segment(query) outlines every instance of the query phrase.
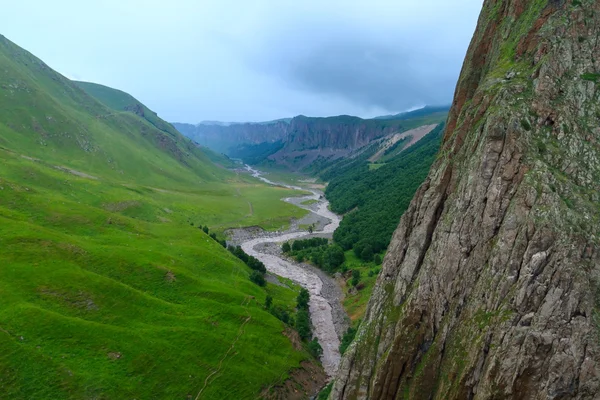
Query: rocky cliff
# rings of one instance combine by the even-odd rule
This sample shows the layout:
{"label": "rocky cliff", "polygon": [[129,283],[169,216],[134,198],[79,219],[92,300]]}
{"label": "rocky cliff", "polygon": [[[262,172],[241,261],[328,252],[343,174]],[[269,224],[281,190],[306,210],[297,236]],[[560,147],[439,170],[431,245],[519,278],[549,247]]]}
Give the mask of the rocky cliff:
{"label": "rocky cliff", "polygon": [[319,158],[331,160],[342,157],[382,137],[395,133],[405,131],[408,124],[399,120],[384,120],[366,119],[350,116],[341,116],[322,118],[317,118],[301,116],[297,116],[290,121],[284,147],[268,158],[279,164],[284,165],[293,170],[304,169]]}
{"label": "rocky cliff", "polygon": [[440,154],[396,230],[360,331],[343,359],[330,399],[383,399],[404,398],[427,399],[600,399],[600,3],[594,0],[486,0],[459,79]]}
{"label": "rocky cliff", "polygon": [[200,124],[196,125],[175,123],[174,126],[182,133],[200,144],[232,156],[240,146],[254,145],[279,142],[281,146],[274,148],[277,153],[270,156],[271,160],[294,169],[302,169],[319,157],[330,158],[340,157],[377,139],[387,135],[406,130],[405,126],[411,126],[412,121],[365,119],[349,116],[340,116],[321,118],[298,116],[291,119],[280,120],[262,123],[218,124]]}

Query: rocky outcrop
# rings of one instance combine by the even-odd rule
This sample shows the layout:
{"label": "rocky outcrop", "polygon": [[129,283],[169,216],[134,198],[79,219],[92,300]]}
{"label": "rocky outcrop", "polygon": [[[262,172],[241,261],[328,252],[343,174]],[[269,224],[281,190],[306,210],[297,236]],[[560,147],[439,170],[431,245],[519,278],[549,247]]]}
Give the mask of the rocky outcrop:
{"label": "rocky outcrop", "polygon": [[251,145],[280,142],[281,146],[275,148],[274,153],[269,155],[269,159],[295,170],[304,168],[318,158],[333,159],[346,155],[353,151],[370,143],[374,140],[394,133],[404,131],[406,122],[401,120],[385,120],[365,119],[349,116],[341,116],[321,118],[298,116],[288,120],[280,120],[262,123],[218,124],[219,123],[194,125],[177,123],[173,124],[180,132],[202,145],[227,154],[234,154],[230,151],[240,145]]}
{"label": "rocky outcrop", "polygon": [[398,225],[357,338],[345,354],[330,399],[599,399],[600,391],[600,2],[593,0],[486,0],[457,87],[440,155]]}
{"label": "rocky outcrop", "polygon": [[348,155],[353,151],[363,147],[382,137],[404,131],[405,122],[398,120],[385,120],[365,119],[349,116],[341,116],[322,118],[299,116],[290,121],[287,138],[282,149],[271,155],[269,159],[292,170],[302,170],[317,160],[333,160]]}

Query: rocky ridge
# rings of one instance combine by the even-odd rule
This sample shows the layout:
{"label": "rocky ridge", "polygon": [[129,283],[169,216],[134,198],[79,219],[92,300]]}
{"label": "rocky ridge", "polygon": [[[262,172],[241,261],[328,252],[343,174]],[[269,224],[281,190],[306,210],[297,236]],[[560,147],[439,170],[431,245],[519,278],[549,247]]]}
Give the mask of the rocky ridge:
{"label": "rocky ridge", "polygon": [[349,116],[340,116],[321,118],[298,116],[288,120],[280,120],[262,123],[245,123],[225,125],[221,124],[201,124],[197,125],[174,123],[176,129],[199,144],[230,155],[236,147],[279,143],[267,157],[271,161],[294,170],[303,169],[319,158],[333,160],[344,156],[382,137],[404,131],[407,122],[403,120],[388,120],[366,119]]}
{"label": "rocky ridge", "polygon": [[404,398],[427,399],[597,399],[600,395],[600,51],[600,2],[589,0],[486,0],[464,63],[449,116],[441,153],[396,230],[359,334],[343,357],[330,399],[383,399]]}

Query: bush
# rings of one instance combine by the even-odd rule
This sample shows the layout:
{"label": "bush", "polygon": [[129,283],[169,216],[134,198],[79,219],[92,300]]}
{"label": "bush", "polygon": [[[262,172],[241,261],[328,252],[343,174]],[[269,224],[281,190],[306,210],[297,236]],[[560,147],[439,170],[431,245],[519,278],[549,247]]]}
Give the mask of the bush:
{"label": "bush", "polygon": [[343,249],[338,245],[333,245],[328,247],[325,253],[324,258],[324,264],[326,271],[333,272],[339,268],[339,266],[343,264],[345,260],[345,255]]}
{"label": "bush", "polygon": [[267,295],[265,301],[265,307],[266,309],[270,309],[272,305],[273,299],[271,295]]}
{"label": "bush", "polygon": [[300,291],[299,295],[297,297],[297,308],[300,310],[308,310],[309,306],[310,295],[307,289],[302,288]]}
{"label": "bush", "polygon": [[283,323],[292,325],[290,316],[287,310],[284,309],[280,306],[275,305],[270,308],[270,313],[283,322]]}
{"label": "bush", "polygon": [[382,261],[382,259],[381,255],[377,254],[375,254],[374,259],[373,259],[375,264],[377,265],[381,265]]}
{"label": "bush", "polygon": [[266,268],[264,264],[259,260],[256,258],[252,256],[248,256],[248,259],[246,263],[250,268],[256,271],[258,271],[262,273],[266,273]]}
{"label": "bush", "polygon": [[360,257],[363,260],[368,262],[373,260],[373,249],[371,245],[367,244],[363,249],[361,252]]}
{"label": "bush", "polygon": [[265,278],[264,278],[263,274],[257,271],[253,270],[250,275],[249,277],[251,281],[260,286],[265,286],[266,284]]}
{"label": "bush", "polygon": [[347,349],[354,339],[356,334],[357,330],[351,327],[350,327],[343,336],[339,348],[340,353],[343,354]]}
{"label": "bush", "polygon": [[353,286],[357,286],[360,280],[361,276],[361,274],[359,270],[353,270],[352,273],[352,280],[351,282]]}
{"label": "bush", "polygon": [[304,340],[308,340],[311,336],[311,332],[309,315],[307,310],[302,309],[297,312],[296,318],[296,329],[300,337]]}
{"label": "bush", "polygon": [[240,246],[231,246],[227,248],[231,253],[237,257],[245,263],[247,263],[249,258],[249,257],[243,250]]}
{"label": "bush", "polygon": [[323,351],[322,347],[321,346],[316,338],[315,338],[308,343],[308,349],[311,354],[316,358],[318,358],[322,355]]}
{"label": "bush", "polygon": [[283,253],[287,253],[291,251],[291,247],[289,243],[290,242],[284,242],[282,246],[282,251]]}

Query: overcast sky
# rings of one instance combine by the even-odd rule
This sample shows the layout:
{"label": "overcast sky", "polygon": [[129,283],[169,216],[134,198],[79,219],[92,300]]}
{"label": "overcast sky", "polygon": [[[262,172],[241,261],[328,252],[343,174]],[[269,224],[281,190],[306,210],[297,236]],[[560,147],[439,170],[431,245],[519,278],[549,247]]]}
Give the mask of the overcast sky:
{"label": "overcast sky", "polygon": [[18,0],[2,5],[3,22],[0,33],[31,52],[68,78],[100,83],[127,91],[170,122],[198,122],[202,120],[238,121],[261,121],[297,115],[322,116],[348,114],[367,117],[401,111],[427,104],[437,105],[450,103],[466,50],[474,30],[483,0],[213,0],[93,0]]}

